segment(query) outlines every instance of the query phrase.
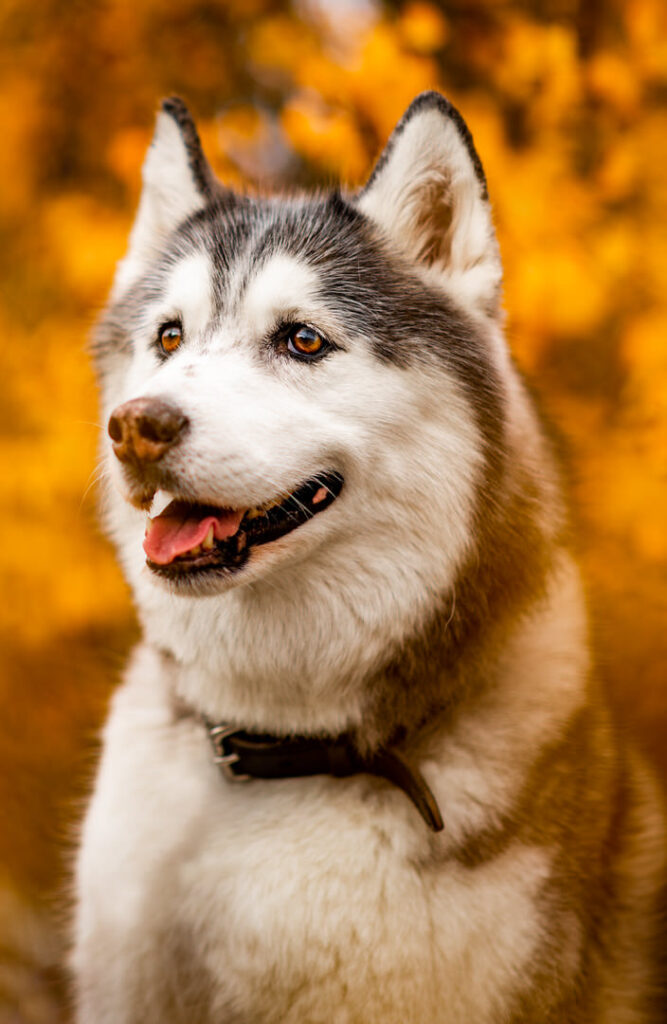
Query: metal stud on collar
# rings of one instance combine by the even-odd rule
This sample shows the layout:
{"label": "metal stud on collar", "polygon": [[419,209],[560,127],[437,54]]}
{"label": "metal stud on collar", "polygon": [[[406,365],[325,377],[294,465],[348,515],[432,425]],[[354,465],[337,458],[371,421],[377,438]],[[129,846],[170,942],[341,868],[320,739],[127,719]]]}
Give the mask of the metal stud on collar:
{"label": "metal stud on collar", "polygon": [[225,723],[214,725],[206,724],[207,730],[213,750],[214,755],[213,760],[222,770],[227,779],[234,782],[251,780],[251,775],[235,773],[232,766],[240,760],[239,754],[235,752],[229,752],[224,744],[227,739],[241,731],[235,726]]}

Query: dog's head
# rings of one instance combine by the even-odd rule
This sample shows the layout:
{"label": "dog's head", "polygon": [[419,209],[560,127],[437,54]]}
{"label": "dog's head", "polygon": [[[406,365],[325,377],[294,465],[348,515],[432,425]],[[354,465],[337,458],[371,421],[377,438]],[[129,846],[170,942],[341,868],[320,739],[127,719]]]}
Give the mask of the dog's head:
{"label": "dog's head", "polygon": [[501,271],[481,165],[462,117],[439,94],[419,96],[401,119],[366,186],[357,194],[264,199],[236,195],[217,183],[203,155],[194,125],[180,100],[164,103],[144,168],[144,188],[127,255],[119,266],[110,304],[97,332],[96,347],[108,434],[104,445],[112,479],[108,522],[146,618],[166,641],[207,607],[208,623],[219,621],[242,591],[247,607],[271,599],[285,640],[296,629],[306,644],[313,635],[311,613],[323,617],[315,626],[325,636],[345,618],[378,637],[378,648],[408,633],[423,612],[451,590],[464,563],[475,557],[479,505],[499,483],[506,444],[505,392],[512,375],[498,324]]}

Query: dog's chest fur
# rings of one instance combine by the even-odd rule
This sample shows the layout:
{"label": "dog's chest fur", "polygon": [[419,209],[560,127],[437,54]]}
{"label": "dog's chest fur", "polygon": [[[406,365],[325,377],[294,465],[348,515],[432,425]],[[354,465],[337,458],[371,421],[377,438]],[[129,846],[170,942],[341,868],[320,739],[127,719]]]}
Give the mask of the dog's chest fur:
{"label": "dog's chest fur", "polygon": [[[608,847],[619,842],[614,829],[629,830],[618,866],[636,909],[649,910],[652,884],[630,883],[640,862],[652,879],[661,857],[644,811],[615,825],[612,807],[617,771],[606,728],[580,683],[586,672],[585,653],[572,657],[581,612],[576,573],[567,562],[556,575],[543,605],[509,634],[502,659],[502,677],[426,745],[420,762],[447,825],[443,833],[431,834],[403,792],[370,776],[228,783],[214,765],[203,725],[171,698],[180,672],[151,647],[139,647],[115,700],[105,735],[105,754],[85,829],[79,876],[78,962],[82,1019],[97,1023],[184,1022],[406,1024],[547,1020],[554,1005],[562,1022],[640,1021],[640,999],[628,981],[645,970],[640,949],[651,931],[614,921],[608,931],[619,954],[612,971],[588,950],[596,914],[609,912]],[[594,753],[607,767],[587,766]]]}
{"label": "dog's chest fur", "polygon": [[[144,677],[152,659],[146,652],[117,698],[106,738],[106,752],[87,829],[82,884],[89,889],[92,942],[98,945],[104,976],[92,984],[109,989],[107,1021],[132,1021],[355,1022],[492,1021],[516,1000],[517,976],[538,954],[545,923],[540,900],[549,877],[553,850],[516,842],[481,866],[466,865],[449,835],[433,837],[401,791],[364,775],[346,781],[326,778],[228,784],[213,765],[202,725],[189,717],[178,717]],[[447,794],[448,777],[465,775],[465,756],[444,753],[439,770],[432,766],[429,778],[454,833],[480,819],[478,801],[489,797],[475,789],[474,773],[468,773],[471,793]],[[107,974],[116,970],[124,975],[116,1006]]]}

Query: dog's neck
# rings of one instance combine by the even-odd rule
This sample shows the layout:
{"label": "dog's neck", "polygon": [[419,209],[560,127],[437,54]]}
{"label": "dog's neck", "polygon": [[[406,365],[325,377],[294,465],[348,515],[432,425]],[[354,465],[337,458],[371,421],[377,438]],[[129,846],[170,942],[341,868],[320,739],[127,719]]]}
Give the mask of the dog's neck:
{"label": "dog's neck", "polygon": [[550,527],[535,513],[535,484],[519,466],[507,480],[496,466],[495,490],[481,489],[473,545],[456,561],[448,551],[449,533],[436,531],[431,547],[404,542],[401,558],[387,557],[387,545],[402,543],[399,527],[346,533],[315,549],[307,558],[287,560],[261,578],[210,598],[166,597],[144,570],[133,581],[147,639],[153,647],[169,651],[177,668],[176,690],[187,703],[211,719],[229,721],[249,731],[279,735],[355,735],[359,750],[368,751],[387,744],[400,729],[408,735],[420,729],[424,722],[459,705],[469,693],[493,682],[506,639],[525,608],[536,608],[560,550],[557,539],[560,517],[554,511]]}
{"label": "dog's neck", "polygon": [[[211,655],[187,661],[169,644],[160,644],[165,673],[175,694],[188,706],[213,721],[227,721],[247,731],[277,735],[336,736],[350,734],[363,755],[399,740],[406,751],[421,745],[435,723],[441,732],[445,722],[484,688],[502,684],[504,679],[527,672],[534,672],[536,684],[546,670],[558,671],[558,651],[572,649],[572,631],[581,636],[585,617],[578,593],[571,597],[578,586],[578,573],[566,558],[567,572],[562,563],[551,570],[545,583],[543,600],[534,607],[529,628],[540,640],[530,648],[527,662],[515,640],[516,631],[523,629],[520,596],[507,603],[505,616],[483,618],[490,606],[479,607],[476,619],[471,616],[463,581],[458,589],[458,609],[445,605],[383,663],[365,672],[331,672],[312,693],[296,669],[290,686],[289,665],[276,663],[276,679],[272,678],[270,663],[266,662],[266,674],[254,676],[233,673],[234,663]],[[561,579],[564,572],[569,583],[566,588]]]}

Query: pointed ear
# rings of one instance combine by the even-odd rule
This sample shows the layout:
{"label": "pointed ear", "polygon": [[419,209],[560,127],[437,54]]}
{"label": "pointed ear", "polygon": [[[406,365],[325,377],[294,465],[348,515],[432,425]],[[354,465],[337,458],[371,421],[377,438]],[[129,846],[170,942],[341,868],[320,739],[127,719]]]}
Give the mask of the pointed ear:
{"label": "pointed ear", "polygon": [[157,116],[153,138],[142,168],[143,188],[129,243],[128,251],[117,272],[114,290],[119,291],[135,277],[171,231],[223,190],[217,181],[204,155],[194,122],[185,104],[177,96],[163,101]]}
{"label": "pointed ear", "polygon": [[358,200],[360,209],[373,220],[413,259],[442,273],[453,293],[466,303],[493,315],[498,312],[502,271],[490,213],[485,176],[469,130],[460,114],[444,97],[434,92],[425,92],[415,99],[396,127]]}

